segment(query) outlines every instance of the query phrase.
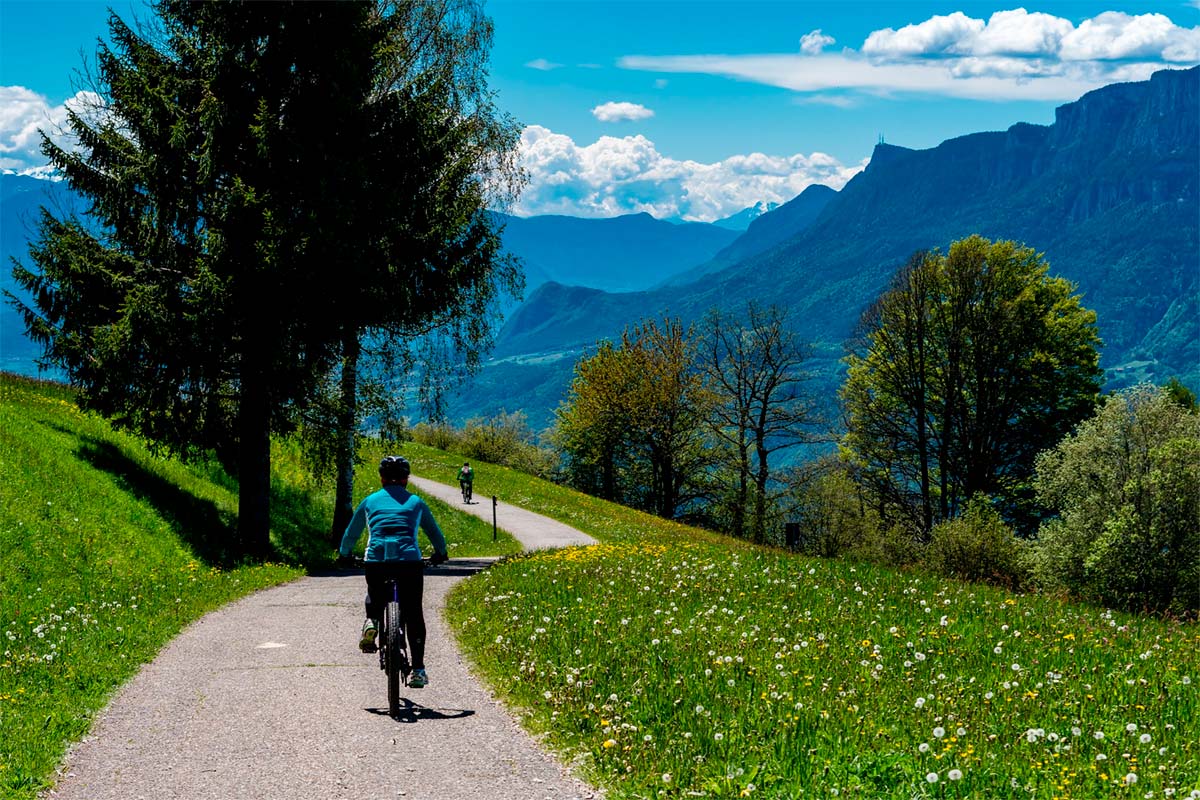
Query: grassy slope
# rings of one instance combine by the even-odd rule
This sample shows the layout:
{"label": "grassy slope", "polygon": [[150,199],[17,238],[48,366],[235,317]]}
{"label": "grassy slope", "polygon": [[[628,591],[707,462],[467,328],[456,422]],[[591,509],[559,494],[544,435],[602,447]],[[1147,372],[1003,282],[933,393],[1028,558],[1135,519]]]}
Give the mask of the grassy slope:
{"label": "grassy slope", "polygon": [[[46,785],[67,744],[81,737],[113,691],[188,623],[239,596],[301,576],[305,566],[326,566],[333,551],[325,533],[332,508],[331,489],[311,482],[293,446],[275,446],[271,537],[282,564],[236,565],[228,541],[236,522],[236,483],[213,464],[186,465],[151,453],[139,439],[113,431],[104,420],[79,412],[66,389],[0,374],[0,637],[0,797],[31,798]],[[430,501],[456,556],[514,553],[520,548],[509,536],[493,545],[491,525]],[[355,492],[358,499],[377,488],[373,469],[363,469]]]}
{"label": "grassy slope", "polygon": [[[615,797],[975,797],[1068,798],[1200,795],[1200,627],[1126,616],[1048,598],[759,549],[610,505],[505,469],[479,464],[476,489],[542,512],[592,533],[604,544],[511,559],[455,589],[449,610],[462,644],[496,688],[525,714],[527,722]],[[451,473],[461,458],[408,444],[404,448],[419,474]]]}

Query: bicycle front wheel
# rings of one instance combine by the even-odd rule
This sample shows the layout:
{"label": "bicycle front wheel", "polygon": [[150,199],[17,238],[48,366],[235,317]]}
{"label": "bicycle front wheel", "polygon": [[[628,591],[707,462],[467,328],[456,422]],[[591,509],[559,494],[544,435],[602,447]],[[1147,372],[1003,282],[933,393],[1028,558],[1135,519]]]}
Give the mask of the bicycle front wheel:
{"label": "bicycle front wheel", "polygon": [[382,643],[385,650],[385,669],[387,676],[389,713],[394,716],[399,713],[399,689],[402,676],[406,671],[406,654],[404,650],[404,634],[400,615],[399,602],[391,601],[385,606]]}

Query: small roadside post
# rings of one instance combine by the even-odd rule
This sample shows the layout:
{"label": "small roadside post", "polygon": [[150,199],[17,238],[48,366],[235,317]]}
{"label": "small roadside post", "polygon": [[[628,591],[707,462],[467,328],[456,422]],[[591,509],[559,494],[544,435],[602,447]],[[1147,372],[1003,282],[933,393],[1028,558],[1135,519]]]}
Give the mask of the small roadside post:
{"label": "small roadside post", "polygon": [[496,516],[497,502],[497,496],[493,495],[492,497],[493,509],[493,542],[497,541],[497,520]]}

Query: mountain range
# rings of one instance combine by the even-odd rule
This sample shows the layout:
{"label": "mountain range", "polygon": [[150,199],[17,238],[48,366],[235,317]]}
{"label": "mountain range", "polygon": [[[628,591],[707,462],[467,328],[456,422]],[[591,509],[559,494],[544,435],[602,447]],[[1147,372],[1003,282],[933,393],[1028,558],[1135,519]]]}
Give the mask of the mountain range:
{"label": "mountain range", "polygon": [[545,215],[525,218],[499,214],[498,219],[504,226],[502,238],[506,250],[519,256],[525,265],[527,294],[547,282],[578,285],[619,292],[649,289],[685,269],[707,261],[740,236],[739,231],[714,224],[687,222],[678,224],[657,219],[645,212],[609,218],[588,219],[557,215]]}
{"label": "mountain range", "polygon": [[601,339],[615,337],[631,323],[668,314],[693,322],[711,308],[741,309],[749,300],[786,307],[793,330],[817,349],[815,388],[828,396],[837,390],[841,344],[850,336],[861,314],[915,250],[940,248],[976,232],[990,239],[1013,239],[1044,254],[1052,272],[1076,283],[1084,305],[1096,311],[1109,390],[1144,379],[1160,382],[1177,375],[1192,388],[1200,384],[1200,202],[1200,68],[1160,71],[1146,81],[1105,86],[1057,109],[1053,125],[1015,124],[1006,131],[975,133],[923,150],[878,144],[867,168],[837,192],[813,187],[791,202],[755,219],[746,232],[706,263],[649,291],[615,293],[552,282],[541,285],[510,317],[499,335],[493,359],[456,400],[456,417],[523,408],[534,424],[547,422],[566,391],[575,360]]}
{"label": "mountain range", "polygon": [[65,183],[12,174],[0,174],[0,369],[30,375],[38,375],[34,361],[41,353],[41,348],[25,338],[23,325],[16,311],[3,301],[2,291],[18,291],[11,273],[13,258],[28,262],[27,244],[35,235],[41,206],[48,208],[57,215],[62,216],[82,210],[83,202]]}
{"label": "mountain range", "polygon": [[[921,151],[880,143],[866,168],[839,192],[816,184],[778,208],[762,203],[713,224],[672,222],[638,214],[608,219],[502,216],[505,247],[525,263],[527,301],[509,309],[492,358],[450,401],[453,420],[523,409],[535,429],[547,425],[568,388],[576,359],[634,322],[669,315],[695,322],[713,307],[738,311],[750,300],[785,307],[795,333],[814,346],[812,389],[831,401],[840,380],[840,356],[860,316],[913,251],[947,246],[975,232],[992,239],[1013,239],[1044,253],[1052,272],[1075,282],[1086,306],[1097,312],[1109,388],[1178,376],[1193,389],[1200,388],[1200,68],[1158,72],[1148,81],[1106,86],[1058,108],[1053,125],[1016,124],[1005,131],[973,133]],[[70,211],[84,205],[63,183],[0,174],[0,288],[12,289],[9,258],[24,258],[39,205]],[[0,305],[0,368],[29,373],[39,349],[22,337],[20,321],[8,305]]]}

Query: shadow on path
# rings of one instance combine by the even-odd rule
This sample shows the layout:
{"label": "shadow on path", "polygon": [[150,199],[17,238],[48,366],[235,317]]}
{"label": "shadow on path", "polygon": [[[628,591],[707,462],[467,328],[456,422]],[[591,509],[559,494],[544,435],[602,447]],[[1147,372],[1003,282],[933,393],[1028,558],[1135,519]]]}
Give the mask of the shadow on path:
{"label": "shadow on path", "polygon": [[[410,699],[401,697],[402,706],[398,714],[393,717],[397,722],[409,724],[425,721],[429,721],[466,718],[475,714],[475,710],[465,709],[432,709],[415,703]],[[388,709],[384,708],[366,708],[366,712],[380,716],[390,716]]]}

